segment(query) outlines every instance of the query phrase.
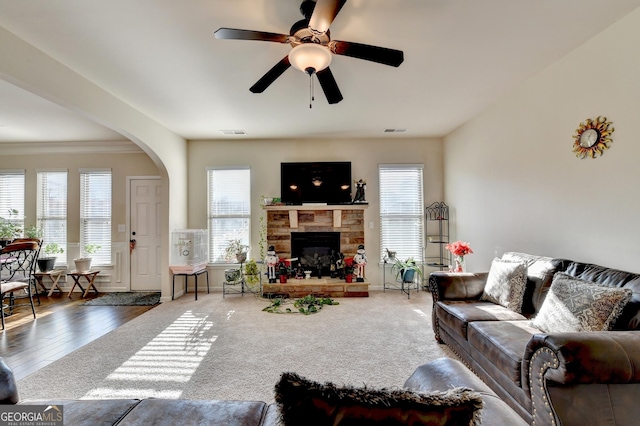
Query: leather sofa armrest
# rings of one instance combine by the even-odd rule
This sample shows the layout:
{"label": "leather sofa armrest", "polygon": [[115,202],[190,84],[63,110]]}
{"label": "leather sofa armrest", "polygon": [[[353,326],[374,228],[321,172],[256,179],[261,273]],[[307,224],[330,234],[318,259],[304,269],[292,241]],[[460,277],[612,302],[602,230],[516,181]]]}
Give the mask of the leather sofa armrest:
{"label": "leather sofa armrest", "polygon": [[523,377],[523,385],[529,389],[531,395],[533,419],[536,425],[560,425],[562,421],[554,405],[553,396],[564,388],[569,392],[573,392],[588,385],[616,385],[640,383],[640,331],[605,331],[601,332],[588,332],[541,334],[533,335],[527,345],[523,359],[523,375],[528,373],[528,377]]}
{"label": "leather sofa armrest", "polygon": [[0,357],[0,404],[17,404],[19,401],[19,394],[15,378],[13,372],[9,366],[5,363],[4,359]]}
{"label": "leather sofa armrest", "polygon": [[452,273],[440,271],[430,273],[429,278],[429,288],[433,298],[434,303],[441,300],[454,300],[479,299],[483,292],[486,282],[488,276],[488,272],[472,273]]}
{"label": "leather sofa armrest", "polygon": [[488,276],[488,272],[472,273],[453,273],[439,271],[430,273],[429,278],[429,289],[431,293],[433,301],[432,308],[432,325],[436,341],[439,343],[443,343],[442,339],[440,338],[438,320],[436,312],[436,302],[443,300],[472,300],[479,299],[483,292],[486,282]]}

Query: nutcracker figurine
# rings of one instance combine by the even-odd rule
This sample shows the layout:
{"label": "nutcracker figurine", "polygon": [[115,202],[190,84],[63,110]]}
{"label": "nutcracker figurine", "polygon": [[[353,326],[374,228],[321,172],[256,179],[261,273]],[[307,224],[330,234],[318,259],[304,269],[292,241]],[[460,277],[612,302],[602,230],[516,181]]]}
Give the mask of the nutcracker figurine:
{"label": "nutcracker figurine", "polygon": [[359,244],[356,255],[354,257],[354,261],[356,268],[356,282],[364,282],[364,278],[365,266],[367,262],[367,258],[365,252],[364,246]]}
{"label": "nutcracker figurine", "polygon": [[267,267],[267,274],[269,283],[276,283],[276,268],[279,262],[279,258],[276,254],[274,246],[269,246],[265,260]]}

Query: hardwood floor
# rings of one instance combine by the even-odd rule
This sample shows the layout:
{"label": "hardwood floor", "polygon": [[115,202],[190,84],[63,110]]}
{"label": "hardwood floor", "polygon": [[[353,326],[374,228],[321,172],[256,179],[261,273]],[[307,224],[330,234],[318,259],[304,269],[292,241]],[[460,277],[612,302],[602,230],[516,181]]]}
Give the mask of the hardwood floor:
{"label": "hardwood floor", "polygon": [[0,354],[13,370],[17,381],[74,351],[147,311],[154,306],[81,306],[83,302],[95,296],[90,295],[84,300],[79,293],[69,298],[64,294],[54,294],[50,297],[40,295],[41,303],[38,307],[36,298],[36,317],[34,321],[29,305],[16,308],[13,314],[5,319],[6,330],[0,332]]}

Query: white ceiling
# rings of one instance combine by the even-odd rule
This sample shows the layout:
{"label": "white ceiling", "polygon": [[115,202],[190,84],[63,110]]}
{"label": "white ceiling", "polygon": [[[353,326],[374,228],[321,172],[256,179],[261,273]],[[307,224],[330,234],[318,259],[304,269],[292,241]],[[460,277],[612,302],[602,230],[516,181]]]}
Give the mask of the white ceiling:
{"label": "white ceiling", "polygon": [[[186,139],[228,138],[220,130],[245,130],[247,134],[238,138],[382,137],[384,128],[408,129],[406,133],[393,133],[394,137],[442,137],[492,104],[526,79],[545,68],[640,5],[640,0],[348,0],[331,27],[331,38],[404,50],[405,62],[397,68],[343,56],[334,56],[331,68],[345,100],[328,106],[319,85],[315,82],[316,100],[309,110],[309,78],[291,67],[262,94],[249,93],[249,87],[289,52],[289,45],[255,41],[217,40],[212,33],[221,26],[289,34],[289,27],[300,18],[300,0],[0,0],[0,26],[30,43]],[[0,142],[88,141],[123,139],[119,134],[0,79]]]}

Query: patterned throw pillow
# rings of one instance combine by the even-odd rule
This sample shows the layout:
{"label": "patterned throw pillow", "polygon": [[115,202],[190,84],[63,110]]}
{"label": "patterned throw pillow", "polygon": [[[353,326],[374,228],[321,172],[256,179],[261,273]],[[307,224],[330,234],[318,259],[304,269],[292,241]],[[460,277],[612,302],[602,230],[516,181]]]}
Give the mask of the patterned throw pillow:
{"label": "patterned throw pillow", "polygon": [[549,292],[538,314],[532,321],[533,326],[547,333],[560,332],[595,331],[606,331],[611,329],[616,320],[632,297],[632,291],[628,289],[604,287],[596,283],[582,280],[563,273],[558,272],[554,276]]}
{"label": "patterned throw pillow", "polygon": [[480,300],[489,301],[501,305],[516,312],[521,313],[522,307],[527,281],[527,269],[524,263],[508,261],[496,258],[492,262],[485,287]]}
{"label": "patterned throw pillow", "polygon": [[348,386],[340,387],[330,383],[323,384],[306,379],[294,373],[284,372],[275,387],[275,400],[279,408],[283,426],[299,425],[312,426],[352,426],[378,424],[390,426],[419,425],[464,425],[475,426],[480,424],[480,415],[483,404],[480,394],[468,388],[453,388],[446,391],[418,392],[401,389],[375,389],[364,387],[357,388]]}

